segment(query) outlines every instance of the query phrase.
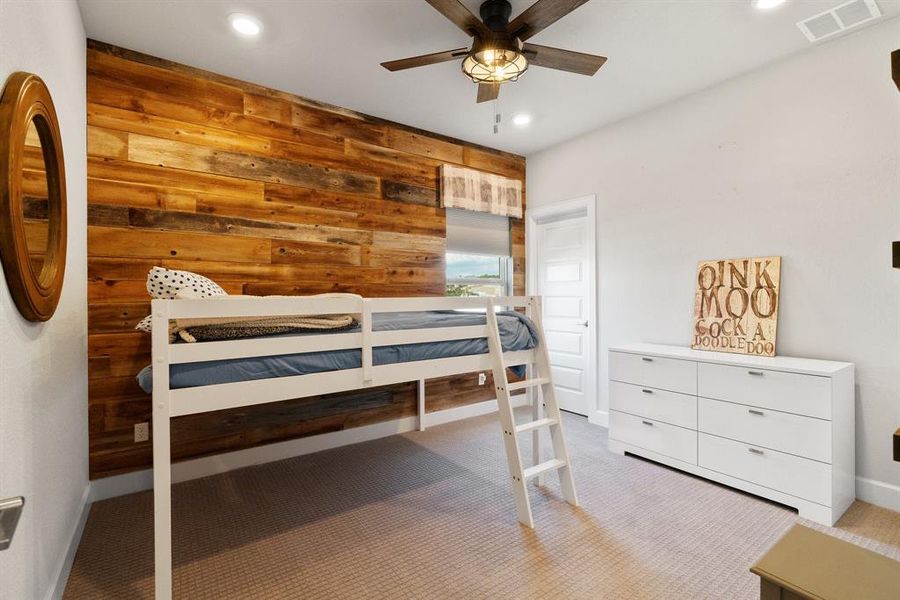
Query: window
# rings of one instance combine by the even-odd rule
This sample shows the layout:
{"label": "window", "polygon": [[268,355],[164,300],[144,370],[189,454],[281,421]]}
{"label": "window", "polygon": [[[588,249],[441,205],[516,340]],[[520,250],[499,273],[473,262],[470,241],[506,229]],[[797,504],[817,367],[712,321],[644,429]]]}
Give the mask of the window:
{"label": "window", "polygon": [[465,210],[448,208],[446,212],[447,218],[446,291],[447,296],[499,296],[510,295],[512,290],[512,263],[510,247],[509,218],[501,216]]}
{"label": "window", "polygon": [[446,296],[502,296],[511,294],[512,266],[511,256],[497,256],[448,252],[446,256]]}

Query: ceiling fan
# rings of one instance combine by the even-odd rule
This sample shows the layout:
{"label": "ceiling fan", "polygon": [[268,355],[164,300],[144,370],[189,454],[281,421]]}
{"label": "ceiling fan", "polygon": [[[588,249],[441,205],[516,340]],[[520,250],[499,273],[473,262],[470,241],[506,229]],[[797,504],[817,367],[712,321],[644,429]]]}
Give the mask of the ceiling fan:
{"label": "ceiling fan", "polygon": [[592,76],[607,61],[605,57],[538,45],[524,42],[589,0],[539,0],[510,22],[512,8],[508,0],[487,0],[480,5],[480,20],[457,0],[425,0],[433,7],[474,39],[470,48],[466,47],[381,63],[387,70],[396,71],[444,62],[462,58],[462,72],[478,84],[477,103],[488,101],[498,98],[501,84],[516,81],[532,65]]}

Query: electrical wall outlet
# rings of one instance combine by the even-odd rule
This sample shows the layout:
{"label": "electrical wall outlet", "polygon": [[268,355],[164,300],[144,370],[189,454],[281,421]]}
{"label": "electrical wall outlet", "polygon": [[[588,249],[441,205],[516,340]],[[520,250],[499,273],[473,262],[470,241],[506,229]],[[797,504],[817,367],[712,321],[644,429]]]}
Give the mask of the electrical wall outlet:
{"label": "electrical wall outlet", "polygon": [[148,422],[142,422],[134,425],[134,442],[144,442],[149,441],[150,431]]}
{"label": "electrical wall outlet", "polygon": [[486,384],[486,373],[481,372],[483,373],[479,373],[478,378],[478,386],[482,386]]}

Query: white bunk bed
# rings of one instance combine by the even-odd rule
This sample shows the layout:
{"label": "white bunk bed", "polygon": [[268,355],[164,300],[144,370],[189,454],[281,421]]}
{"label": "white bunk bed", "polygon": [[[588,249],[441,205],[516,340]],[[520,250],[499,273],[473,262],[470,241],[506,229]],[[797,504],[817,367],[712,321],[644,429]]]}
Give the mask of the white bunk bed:
{"label": "white bunk bed", "polygon": [[[526,482],[554,469],[559,473],[563,498],[574,506],[578,502],[551,377],[538,297],[454,298],[376,298],[310,296],[306,297],[244,297],[152,301],[152,366],[155,586],[155,598],[169,600],[172,592],[171,475],[170,420],[174,417],[324,394],[491,369],[493,374],[508,464],[519,522],[534,527]],[[361,349],[362,367],[317,373],[174,389],[170,388],[170,365],[218,360],[273,356],[347,349]],[[240,318],[337,314],[359,314],[360,331],[188,343],[170,343],[168,328],[170,319]],[[487,338],[489,353],[377,365],[373,365],[373,347],[468,339]],[[373,315],[380,313],[418,312],[474,309],[486,310],[485,325],[373,331]],[[503,352],[495,308],[524,308],[534,324],[539,338],[534,349]],[[532,421],[516,424],[509,394],[519,390],[528,390],[532,401]],[[524,467],[519,448],[517,433],[533,432],[533,467]],[[555,457],[542,462],[539,429],[548,427]],[[507,366],[527,365],[529,378],[510,384],[505,373]],[[419,405],[420,417],[424,414],[422,387],[420,383]]]}

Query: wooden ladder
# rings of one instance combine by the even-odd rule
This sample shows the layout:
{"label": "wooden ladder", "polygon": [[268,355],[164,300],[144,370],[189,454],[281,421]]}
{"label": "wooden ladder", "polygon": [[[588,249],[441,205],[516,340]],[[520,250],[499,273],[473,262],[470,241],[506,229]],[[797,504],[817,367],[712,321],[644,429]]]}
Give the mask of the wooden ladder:
{"label": "wooden ladder", "polygon": [[[527,486],[528,479],[537,478],[540,484],[544,473],[556,470],[559,475],[562,494],[565,500],[574,506],[578,505],[571,465],[565,441],[560,411],[556,398],[551,373],[548,352],[542,323],[540,297],[531,297],[528,313],[539,335],[534,362],[528,366],[528,379],[510,384],[507,377],[507,366],[504,359],[493,299],[487,303],[488,346],[492,361],[492,369],[507,459],[519,521],[530,528],[534,527]],[[540,392],[546,411],[546,416],[541,417],[540,402],[534,402],[533,421],[516,424],[510,393],[523,389]],[[533,432],[534,456],[534,465],[525,469],[521,455],[518,433]],[[549,431],[555,457],[541,462],[539,440],[540,430],[546,427]]]}

